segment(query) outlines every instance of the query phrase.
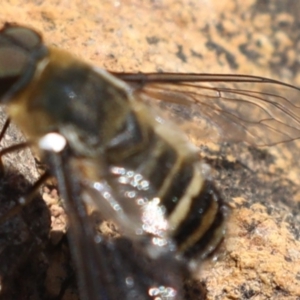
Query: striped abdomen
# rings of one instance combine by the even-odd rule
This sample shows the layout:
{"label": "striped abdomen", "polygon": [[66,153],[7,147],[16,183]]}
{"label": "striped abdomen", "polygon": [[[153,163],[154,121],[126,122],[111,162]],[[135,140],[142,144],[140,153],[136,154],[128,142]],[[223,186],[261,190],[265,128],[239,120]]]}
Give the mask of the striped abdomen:
{"label": "striped abdomen", "polygon": [[[114,152],[115,148],[109,150],[109,160],[112,164],[113,184],[124,197],[126,202],[126,195],[131,194],[132,201],[143,199],[146,209],[144,209],[146,217],[143,225],[151,234],[160,235],[164,233],[174,241],[180,253],[189,258],[197,256],[203,258],[213,251],[222,239],[224,234],[224,206],[211,181],[207,180],[203,174],[204,165],[200,161],[197,153],[194,148],[176,128],[167,124],[153,123],[149,125],[149,119],[143,114],[143,110],[139,109],[137,114],[132,112],[130,118],[135,120],[136,132],[140,133],[139,139],[135,135],[135,143],[124,147],[124,152],[119,146],[118,151]],[[154,201],[158,202],[159,212],[152,210]],[[165,229],[164,219],[168,225]],[[129,151],[130,155],[122,155]]]}

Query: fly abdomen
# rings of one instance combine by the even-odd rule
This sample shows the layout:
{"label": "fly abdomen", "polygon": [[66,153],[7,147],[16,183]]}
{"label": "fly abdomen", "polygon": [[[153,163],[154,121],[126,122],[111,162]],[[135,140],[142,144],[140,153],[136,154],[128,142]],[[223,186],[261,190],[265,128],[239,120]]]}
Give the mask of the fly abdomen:
{"label": "fly abdomen", "polygon": [[[219,196],[215,191],[213,184],[204,177],[203,172],[204,165],[200,162],[197,152],[181,134],[167,124],[153,123],[148,122],[144,109],[141,107],[128,113],[129,126],[124,126],[124,132],[119,132],[118,136],[125,137],[130,130],[130,138],[122,140],[116,152],[108,151],[114,165],[123,169],[113,173],[112,186],[118,189],[120,195],[132,195],[132,201],[142,198],[145,205],[142,209],[144,215],[143,226],[146,232],[156,235],[170,238],[175,243],[179,253],[189,258],[196,257],[204,258],[213,251],[222,239],[224,234],[223,222],[224,218],[224,206]],[[158,202],[157,211],[153,213],[154,201]],[[129,202],[124,196],[124,206]],[[164,221],[168,224],[164,230]]]}
{"label": "fly abdomen", "polygon": [[167,186],[163,186],[159,193],[162,205],[166,208],[167,216],[170,229],[170,234],[177,246],[179,252],[186,257],[191,258],[196,256],[204,258],[213,251],[223,238],[224,234],[224,205],[221,198],[216,191],[211,181],[204,178],[201,171],[201,162],[197,161],[193,161],[188,157],[182,157],[178,154],[177,160],[170,172],[169,178],[165,179]]}
{"label": "fly abdomen", "polygon": [[214,188],[212,182],[205,180],[198,195],[190,199],[189,206],[184,220],[178,225],[173,234],[173,238],[178,246],[179,251],[187,258],[191,258],[198,257],[202,259],[206,257],[216,248],[223,238],[224,234],[224,223],[225,219],[224,210],[224,205],[221,198]]}

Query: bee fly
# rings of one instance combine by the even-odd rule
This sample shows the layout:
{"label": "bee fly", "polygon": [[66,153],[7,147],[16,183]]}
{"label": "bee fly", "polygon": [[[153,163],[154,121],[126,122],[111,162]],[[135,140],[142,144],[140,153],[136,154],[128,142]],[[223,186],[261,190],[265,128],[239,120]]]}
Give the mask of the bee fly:
{"label": "bee fly", "polygon": [[[300,94],[299,89],[277,81],[260,77],[239,75],[153,73],[145,74],[114,73],[97,68],[79,60],[68,53],[45,45],[41,37],[35,30],[21,26],[7,24],[0,32],[0,97],[9,117],[26,135],[28,142],[3,150],[2,154],[28,145],[37,150],[49,169],[36,184],[36,188],[50,176],[56,176],[69,219],[69,237],[72,253],[77,269],[79,286],[82,299],[153,299],[182,299],[181,280],[216,248],[224,236],[224,223],[226,207],[210,179],[207,165],[201,162],[196,147],[191,144],[179,127],[186,127],[188,134],[199,134],[200,128],[191,126],[197,122],[203,123],[209,138],[219,141],[242,141],[255,145],[269,145],[292,140],[300,137],[300,123],[293,99],[297,100]],[[120,229],[125,239],[108,240],[95,232],[86,210],[86,204],[95,206],[106,219],[113,219]],[[160,115],[162,109],[167,117]]]}

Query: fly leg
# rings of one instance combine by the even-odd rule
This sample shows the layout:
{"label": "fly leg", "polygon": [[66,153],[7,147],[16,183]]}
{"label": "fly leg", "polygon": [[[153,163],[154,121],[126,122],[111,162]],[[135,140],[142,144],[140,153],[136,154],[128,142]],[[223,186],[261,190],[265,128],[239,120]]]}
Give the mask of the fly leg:
{"label": "fly leg", "polygon": [[19,197],[17,204],[12,208],[4,215],[0,217],[0,224],[4,223],[6,221],[16,215],[21,211],[24,206],[26,206],[31,203],[31,202],[37,194],[38,191],[41,186],[51,177],[49,173],[45,172],[35,183],[35,184],[28,189],[24,196]]}
{"label": "fly leg", "polygon": [[[0,224],[4,223],[5,221],[19,213],[22,209],[22,207],[26,206],[33,200],[37,193],[40,187],[52,176],[46,171],[33,185],[23,194],[26,195],[19,198],[16,205],[12,208],[4,215],[0,217]],[[27,142],[22,142],[8,147],[0,151],[0,175],[3,176],[5,175],[5,168],[3,164],[2,157],[7,154],[12,153],[16,151],[21,150],[30,146],[30,141],[25,141]],[[10,120],[11,119],[7,118],[0,133],[0,143],[5,135],[10,124]]]}
{"label": "fly leg", "polygon": [[[50,218],[50,214],[44,201],[36,193],[43,180],[42,178],[32,187],[32,178],[28,172],[26,177],[18,170],[14,166],[23,168],[21,161],[14,156],[15,151],[25,149],[29,143],[22,143],[3,149],[0,153],[0,245],[1,250],[0,257],[0,282],[1,286],[0,299],[22,299],[29,298],[33,295],[40,299],[44,299],[43,294],[45,283],[45,276],[47,268],[47,263],[44,250],[49,240]],[[5,169],[1,159],[4,155],[12,153],[10,161],[11,168],[5,164]],[[2,141],[9,125],[9,120],[7,120],[0,134],[0,141]],[[19,204],[25,201],[26,207]],[[27,193],[28,197],[23,195]]]}

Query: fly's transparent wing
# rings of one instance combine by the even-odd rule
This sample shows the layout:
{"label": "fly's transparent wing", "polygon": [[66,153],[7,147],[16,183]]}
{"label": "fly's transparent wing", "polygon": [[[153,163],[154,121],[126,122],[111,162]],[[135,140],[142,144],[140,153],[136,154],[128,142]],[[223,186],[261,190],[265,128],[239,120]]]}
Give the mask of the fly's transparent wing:
{"label": "fly's transparent wing", "polygon": [[[84,186],[74,171],[69,153],[62,153],[46,152],[46,161],[57,178],[60,190],[63,197],[69,223],[68,235],[70,247],[77,271],[77,279],[82,300],[153,300],[157,299],[166,300],[182,300],[183,277],[188,275],[183,265],[168,253],[157,258],[150,258],[145,249],[146,241],[132,241],[126,238],[110,239],[100,234],[95,230],[93,222],[88,214],[83,200]],[[96,201],[104,205],[107,200],[98,193]]]}
{"label": "fly's transparent wing", "polygon": [[180,124],[187,133],[195,137],[216,142],[232,141],[237,142],[243,141],[252,145],[261,146],[271,145],[294,140],[300,138],[300,88],[274,80],[261,77],[242,75],[196,74],[152,73],[144,74],[112,73],[117,77],[127,82],[133,89],[134,94],[139,98],[147,102],[150,106],[157,107],[165,112],[176,124]]}

